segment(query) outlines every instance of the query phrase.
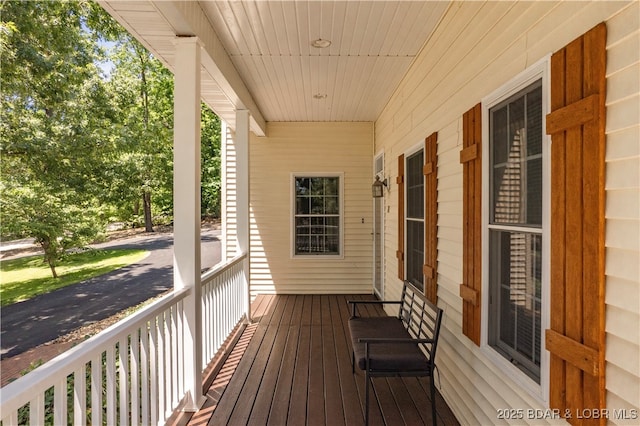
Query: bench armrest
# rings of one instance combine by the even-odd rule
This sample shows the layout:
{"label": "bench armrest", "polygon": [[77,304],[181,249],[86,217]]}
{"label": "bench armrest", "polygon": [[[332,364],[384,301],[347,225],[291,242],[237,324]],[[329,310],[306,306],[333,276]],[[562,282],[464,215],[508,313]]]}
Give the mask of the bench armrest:
{"label": "bench armrest", "polygon": [[385,300],[348,300],[347,303],[351,305],[352,305],[352,318],[353,318],[357,317],[356,312],[357,314],[357,310],[356,308],[358,304],[375,304],[379,305],[384,304],[401,304],[402,302],[403,301],[395,300],[391,301]]}

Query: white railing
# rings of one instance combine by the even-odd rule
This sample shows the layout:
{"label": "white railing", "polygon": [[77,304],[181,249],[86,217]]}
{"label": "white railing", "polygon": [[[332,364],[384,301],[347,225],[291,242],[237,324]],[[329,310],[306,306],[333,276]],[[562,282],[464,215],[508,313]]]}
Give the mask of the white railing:
{"label": "white railing", "polygon": [[201,279],[202,285],[202,331],[203,371],[221,348],[226,339],[238,323],[247,314],[246,303],[248,297],[244,267],[247,255],[243,254],[237,256],[226,263],[218,266],[204,274]]}
{"label": "white railing", "polygon": [[[74,424],[113,425],[164,424],[185,397],[185,373],[182,350],[184,341],[183,323],[184,301],[190,290],[183,289],[174,291],[133,314],[4,387],[0,391],[0,411],[2,426],[22,424],[40,425],[47,424]],[[245,254],[206,273],[202,278],[203,360],[208,363],[231,331],[242,317],[246,306],[243,299],[247,292],[244,270]]]}

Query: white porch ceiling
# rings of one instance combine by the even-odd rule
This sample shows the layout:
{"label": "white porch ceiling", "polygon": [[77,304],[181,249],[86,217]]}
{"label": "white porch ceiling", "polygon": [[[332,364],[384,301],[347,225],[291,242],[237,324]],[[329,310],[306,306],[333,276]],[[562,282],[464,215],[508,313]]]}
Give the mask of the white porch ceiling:
{"label": "white porch ceiling", "polygon": [[[251,128],[258,135],[264,134],[264,121],[375,121],[415,57],[433,32],[449,5],[449,1],[201,1],[197,2],[104,0],[99,3],[169,68],[173,70],[174,47],[173,40],[177,36],[197,35],[203,43],[203,71],[202,84],[203,100],[234,128],[235,109],[249,109],[253,118]],[[330,40],[331,46],[321,49],[312,47],[311,43],[316,39]]]}

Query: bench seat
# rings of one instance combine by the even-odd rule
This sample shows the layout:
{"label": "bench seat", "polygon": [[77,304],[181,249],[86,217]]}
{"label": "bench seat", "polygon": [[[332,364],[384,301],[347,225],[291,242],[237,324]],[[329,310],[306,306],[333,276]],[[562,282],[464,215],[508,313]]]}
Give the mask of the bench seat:
{"label": "bench seat", "polygon": [[[357,367],[362,370],[366,369],[367,356],[366,351],[366,344],[360,339],[383,339],[387,340],[391,337],[403,339],[412,339],[402,322],[396,317],[371,317],[365,318],[357,317],[349,320],[348,324],[353,343],[353,350]],[[369,368],[378,371],[410,371],[429,370],[430,364],[424,354],[416,343],[394,343],[387,343],[372,344],[369,348]]]}

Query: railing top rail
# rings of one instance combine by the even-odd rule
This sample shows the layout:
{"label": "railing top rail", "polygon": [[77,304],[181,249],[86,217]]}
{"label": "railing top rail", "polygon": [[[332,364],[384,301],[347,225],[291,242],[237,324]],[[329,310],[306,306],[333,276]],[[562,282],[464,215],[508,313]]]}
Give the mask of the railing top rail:
{"label": "railing top rail", "polygon": [[131,332],[142,323],[150,319],[186,297],[190,291],[189,287],[183,289],[175,290],[94,336],[81,343],[41,366],[37,370],[37,374],[28,374],[8,384],[0,389],[0,406],[3,412],[10,412],[17,409],[32,397],[40,389],[47,389],[70,374],[78,364],[87,362],[102,352],[104,348],[120,339],[123,334]]}
{"label": "railing top rail", "polygon": [[247,255],[246,253],[240,253],[233,258],[228,261],[224,263],[220,263],[210,270],[204,273],[201,277],[201,282],[204,283],[209,280],[213,277],[228,269],[232,268],[234,266],[245,259],[246,259]]}

